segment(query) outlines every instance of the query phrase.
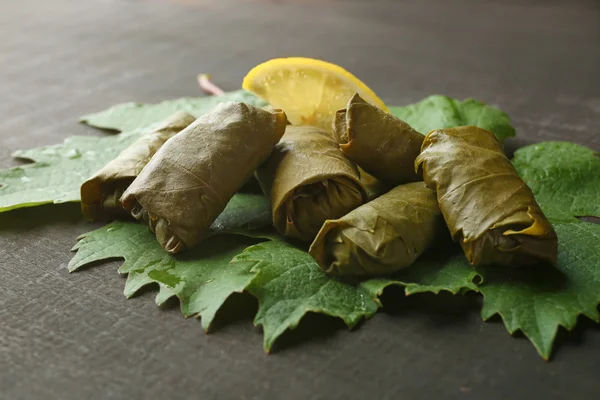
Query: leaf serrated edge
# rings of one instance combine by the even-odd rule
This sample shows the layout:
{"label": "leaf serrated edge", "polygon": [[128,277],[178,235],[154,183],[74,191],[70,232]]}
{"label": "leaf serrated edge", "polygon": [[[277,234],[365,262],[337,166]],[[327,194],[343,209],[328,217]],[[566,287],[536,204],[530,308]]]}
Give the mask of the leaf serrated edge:
{"label": "leaf serrated edge", "polygon": [[[160,307],[168,300],[174,296],[178,299],[181,313],[186,319],[191,318],[200,319],[202,330],[208,334],[215,315],[212,315],[210,319],[202,318],[202,312],[189,313],[184,311],[182,298],[176,293],[161,296],[161,293],[170,290],[170,287],[156,281],[144,279],[134,285],[132,290],[129,277],[134,270],[124,271],[123,268],[127,265],[129,261],[126,256],[120,256],[104,257],[93,259],[89,257],[83,258],[75,263],[77,253],[70,261],[68,266],[69,272],[74,272],[80,268],[94,262],[100,261],[109,262],[109,261],[122,260],[122,264],[118,268],[119,273],[128,277],[125,283],[123,291],[124,296],[129,299],[136,295],[141,289],[149,285],[157,284],[158,288],[158,292],[155,297],[155,304]],[[114,224],[120,225],[122,222],[115,221],[96,230],[84,233],[77,237],[77,241],[70,252],[78,252],[83,245],[93,242],[95,239],[93,235],[101,230],[106,231]],[[249,279],[244,287],[239,290],[233,291],[230,295],[234,293],[244,293],[257,274],[253,274]],[[251,273],[250,268],[247,272]],[[233,259],[229,263],[233,261]]]}
{"label": "leaf serrated edge", "polygon": [[[361,321],[369,319],[373,317],[381,306],[380,300],[372,298],[366,290],[357,285],[355,290],[359,291],[362,296],[367,298],[374,302],[377,306],[374,312],[354,315],[347,318],[324,311],[314,309],[310,307],[303,309],[301,315],[291,323],[287,324],[280,324],[286,328],[275,330],[270,336],[264,335],[263,344],[264,351],[268,354],[270,354],[272,347],[282,334],[287,331],[291,331],[297,328],[304,317],[309,313],[324,315],[342,320],[349,330],[355,328]],[[256,298],[259,304],[259,310],[262,303],[258,297],[251,292],[252,282],[260,277],[260,269],[259,265],[266,260],[253,260],[248,258],[252,256],[247,254],[262,250],[259,248],[267,242],[263,242],[248,247],[239,254],[233,258],[231,262],[246,262],[255,264],[249,270],[256,273],[252,280],[247,286],[245,291]],[[253,323],[255,327],[264,327],[264,324],[258,320],[258,312],[254,319]],[[284,242],[278,241],[273,241],[274,243],[294,249],[295,247]],[[295,314],[292,311],[291,315]]]}
{"label": "leaf serrated edge", "polygon": [[486,322],[496,315],[500,316],[507,331],[511,336],[520,331],[528,340],[532,344],[536,351],[545,361],[549,361],[552,355],[554,348],[554,344],[560,327],[570,331],[574,329],[579,321],[580,317],[584,316],[599,324],[600,322],[600,314],[593,316],[584,311],[576,313],[572,323],[563,321],[556,321],[556,325],[552,333],[552,337],[549,343],[544,347],[539,345],[532,337],[529,331],[520,326],[509,328],[509,322],[506,316],[500,311],[492,311],[486,310],[485,301],[485,294],[481,293],[484,299],[481,315],[482,320]]}

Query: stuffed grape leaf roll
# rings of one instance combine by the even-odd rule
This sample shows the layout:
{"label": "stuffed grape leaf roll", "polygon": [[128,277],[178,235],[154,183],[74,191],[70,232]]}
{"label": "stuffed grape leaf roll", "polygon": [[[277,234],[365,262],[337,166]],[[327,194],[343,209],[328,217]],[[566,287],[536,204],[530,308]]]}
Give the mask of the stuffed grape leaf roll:
{"label": "stuffed grape leaf roll", "polygon": [[122,207],[119,201],[120,197],[158,150],[167,140],[191,124],[197,118],[185,112],[177,112],[167,119],[156,129],[146,134],[122,151],[118,156],[81,185],[81,204],[83,216],[91,220],[121,218],[131,216]]}
{"label": "stuffed grape leaf roll", "polygon": [[428,249],[443,230],[444,224],[434,190],[429,189],[422,181],[399,186],[371,201],[357,208],[341,218],[326,221],[311,246],[309,252],[325,272],[332,275],[353,276],[390,274],[411,265],[420,255]]}
{"label": "stuffed grape leaf roll", "polygon": [[366,171],[381,181],[394,186],[405,183],[423,180],[415,171],[414,162],[420,151],[424,136],[415,130],[405,122],[394,116],[363,100],[359,95],[355,94],[348,103],[347,108],[337,111],[333,123],[333,134],[345,156],[357,164]]}
{"label": "stuffed grape leaf roll", "polygon": [[331,134],[319,128],[311,126],[296,126],[290,125],[268,161],[257,170],[257,178],[263,190],[270,198],[274,225],[278,232],[285,236],[311,242],[321,227],[325,220],[339,218],[360,205],[366,200],[366,194],[356,164],[345,158]]}
{"label": "stuffed grape leaf roll", "polygon": [[176,253],[199,243],[235,193],[248,179],[260,164],[265,161],[285,131],[287,120],[282,110],[267,111],[242,103],[227,102],[219,104],[171,139],[160,149],[125,192],[121,200],[124,207],[138,220],[144,220],[155,234],[162,247],[169,253]]}
{"label": "stuffed grape leaf roll", "polygon": [[461,245],[469,262],[474,265],[496,264],[510,266],[526,265],[543,260],[555,264],[557,256],[557,237],[551,225],[536,202],[531,190],[519,176],[504,152],[500,143],[490,131],[471,126],[431,131],[427,136],[415,164],[416,168],[422,168],[425,183],[436,191],[441,210],[454,241]]}

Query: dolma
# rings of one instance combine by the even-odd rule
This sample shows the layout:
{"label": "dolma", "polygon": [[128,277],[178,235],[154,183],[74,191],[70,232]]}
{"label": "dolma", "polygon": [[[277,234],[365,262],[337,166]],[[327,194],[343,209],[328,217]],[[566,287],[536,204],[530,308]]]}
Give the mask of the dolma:
{"label": "dolma", "polygon": [[414,162],[420,151],[424,136],[415,130],[405,122],[387,113],[363,100],[359,95],[355,94],[348,103],[347,108],[337,111],[333,123],[333,134],[345,156],[357,164],[366,171],[378,179],[393,186],[405,183],[423,180],[415,171]]}
{"label": "dolma", "polygon": [[416,168],[422,168],[425,183],[436,191],[441,210],[454,241],[460,243],[469,262],[474,265],[496,264],[510,266],[526,265],[543,260],[555,264],[557,256],[557,236],[535,200],[532,191],[519,176],[504,152],[500,143],[490,131],[471,126],[434,130],[428,134],[423,144],[421,153],[415,163]]}
{"label": "dolma", "polygon": [[136,219],[146,221],[162,246],[168,253],[176,253],[200,243],[213,222],[223,210],[236,191],[244,184],[260,164],[265,161],[285,131],[287,121],[284,111],[278,110],[271,112],[242,103],[227,102],[219,104],[171,139],[160,149],[125,192],[121,200],[122,204]]}
{"label": "dolma", "polygon": [[118,156],[81,185],[81,205],[83,215],[90,220],[107,219],[130,217],[129,213],[124,210],[119,201],[120,197],[158,150],[167,140],[191,124],[197,118],[185,112],[177,112],[164,121],[158,128],[143,136],[121,152]]}
{"label": "dolma", "polygon": [[306,241],[312,241],[326,219],[338,218],[359,206],[366,200],[365,190],[361,182],[357,168],[350,160],[346,159],[329,133],[319,128],[311,126],[296,126],[290,125],[268,161],[257,170],[257,178],[263,190],[270,198],[274,225],[278,232],[286,236]]}
{"label": "dolma", "polygon": [[444,227],[443,220],[434,191],[426,187],[423,181],[399,186],[352,211],[339,219],[326,221],[311,246],[309,252],[325,272],[332,275],[351,276],[390,274],[411,265],[421,254],[429,248]]}

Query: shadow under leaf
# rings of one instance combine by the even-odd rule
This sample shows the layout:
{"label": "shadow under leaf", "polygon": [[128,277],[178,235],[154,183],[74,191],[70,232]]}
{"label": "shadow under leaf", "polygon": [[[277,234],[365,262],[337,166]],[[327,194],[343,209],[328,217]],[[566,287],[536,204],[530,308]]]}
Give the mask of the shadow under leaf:
{"label": "shadow under leaf", "polygon": [[561,327],[558,331],[555,341],[556,348],[568,345],[580,346],[584,344],[585,336],[586,331],[593,330],[600,331],[600,325],[592,320],[584,316],[580,316],[578,319],[578,322],[574,329],[570,330],[565,329]]}
{"label": "shadow under leaf", "polygon": [[482,272],[484,277],[484,285],[488,285],[500,283],[521,283],[534,288],[538,291],[547,292],[559,291],[565,288],[567,284],[567,277],[558,269],[547,263],[541,263],[518,268],[511,268],[496,266],[491,266],[479,268],[480,272]]}
{"label": "shadow under leaf", "polygon": [[247,325],[252,323],[258,310],[258,303],[256,298],[246,293],[232,293],[219,309],[216,314],[207,333],[211,333],[222,329],[231,325]]}
{"label": "shadow under leaf", "polygon": [[392,316],[403,317],[409,315],[414,315],[419,314],[433,320],[437,323],[450,324],[462,324],[469,314],[474,313],[479,313],[481,308],[481,296],[474,292],[468,292],[463,295],[454,295],[448,292],[440,292],[439,294],[429,293],[418,293],[405,297],[403,288],[398,286],[394,286],[386,289],[380,299],[384,308],[380,311]]}
{"label": "shadow under leaf", "polygon": [[[80,209],[80,203],[63,203],[59,204],[49,204],[12,210],[0,213],[0,231],[7,231],[22,232],[44,225],[65,224],[70,225],[84,221]],[[90,231],[99,227],[104,223],[90,224]]]}
{"label": "shadow under leaf", "polygon": [[[330,340],[335,333],[343,330],[347,332],[348,328],[340,318],[335,318],[322,314],[308,312],[302,319],[297,328],[291,330],[287,330],[278,338],[270,352],[271,355],[282,351],[288,349],[304,345],[309,342],[318,344],[325,340]],[[358,329],[360,324],[353,328]]]}

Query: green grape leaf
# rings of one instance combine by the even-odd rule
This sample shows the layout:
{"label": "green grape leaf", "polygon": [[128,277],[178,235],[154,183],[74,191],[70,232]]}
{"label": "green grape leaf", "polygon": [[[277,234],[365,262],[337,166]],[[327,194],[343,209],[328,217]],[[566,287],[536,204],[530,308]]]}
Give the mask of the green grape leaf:
{"label": "green grape leaf", "polygon": [[353,327],[364,318],[369,318],[375,314],[379,304],[368,292],[359,287],[344,283],[326,275],[308,253],[281,241],[269,241],[252,246],[233,259],[232,265],[244,265],[257,274],[246,290],[259,300],[259,307],[254,324],[263,326],[264,334],[264,348],[268,352],[277,338],[286,330],[295,328],[306,313],[311,312],[324,314],[342,319],[348,327]]}
{"label": "green grape leaf", "polygon": [[600,225],[581,221],[574,217],[581,215],[600,216],[600,160],[595,152],[585,147],[571,143],[545,142],[519,149],[515,154],[514,164],[518,172],[532,189],[536,198],[557,232],[559,245],[557,267],[543,265],[516,271],[487,268],[481,270],[485,282],[479,288],[484,297],[482,316],[485,320],[496,314],[500,315],[510,333],[520,330],[527,336],[541,356],[547,360],[551,355],[552,347],[559,325],[572,330],[580,314],[599,322],[597,306],[600,302]]}
{"label": "green grape leaf", "polygon": [[260,243],[249,248],[233,259],[232,263],[252,263],[252,271],[257,273],[247,290],[259,300],[259,309],[255,319],[255,324],[264,327],[264,350],[269,351],[278,337],[288,329],[294,329],[307,312],[320,313],[342,319],[350,329],[361,320],[371,318],[381,305],[378,298],[386,287],[393,285],[406,286],[406,294],[432,291],[436,293],[444,289],[453,293],[478,289],[473,282],[479,276],[467,263],[464,256],[457,247],[452,247],[435,255],[425,257],[413,266],[391,279],[377,278],[355,284],[336,279],[325,274],[308,253],[280,240]]}
{"label": "green grape leaf", "polygon": [[231,258],[258,241],[246,237],[233,235],[214,236],[205,240],[202,245],[176,256],[169,255],[163,250],[146,226],[130,222],[115,221],[97,230],[82,235],[73,249],[78,251],[67,267],[72,271],[97,261],[121,258],[125,260],[118,272],[127,275],[124,293],[129,298],[147,284],[156,283],[159,287],[159,292],[156,297],[156,302],[159,306],[173,296],[177,296],[180,300],[182,313],[187,317],[192,316],[200,316],[203,329],[208,330],[217,311],[232,293],[242,292],[252,280],[255,275],[247,264],[230,264]]}
{"label": "green grape leaf", "polygon": [[99,137],[88,137],[74,136],[67,139],[61,144],[14,152],[15,157],[34,161],[34,163],[8,169],[0,170],[0,212],[7,211],[14,209],[52,203],[75,202],[80,200],[80,186],[88,178],[114,158],[125,148],[135,141],[143,132],[139,130],[118,135]]}
{"label": "green grape leaf", "polygon": [[272,226],[272,220],[270,206],[268,199],[264,195],[249,193],[236,193],[228,203],[225,209],[217,218],[211,226],[211,235],[223,233],[238,233],[245,234],[259,229],[261,233],[265,229]]}
{"label": "green grape leaf", "polygon": [[245,90],[239,90],[226,93],[220,96],[190,97],[164,101],[160,103],[156,104],[133,103],[133,102],[116,105],[104,111],[83,116],[80,120],[87,124],[98,128],[122,131],[128,131],[146,127],[164,120],[177,111],[185,111],[197,117],[203,114],[219,103],[228,101],[243,102],[259,107],[263,107],[267,105],[265,101]]}
{"label": "green grape leaf", "polygon": [[437,294],[441,291],[447,291],[453,294],[463,293],[467,291],[478,291],[477,283],[481,281],[481,277],[468,262],[460,248],[454,245],[438,249],[434,252],[426,253],[418,259],[409,268],[400,271],[390,278],[381,278],[371,279],[361,283],[362,287],[374,297],[380,296],[385,288],[392,285],[405,286],[405,295],[428,292]]}
{"label": "green grape leaf", "polygon": [[591,216],[600,217],[600,154],[586,147],[577,144],[564,142],[544,142],[528,146],[516,151],[513,159],[513,163],[518,172],[535,194],[536,199],[549,220],[554,223],[573,222],[577,216]]}
{"label": "green grape leaf", "polygon": [[482,319],[488,319],[497,313],[501,316],[507,329],[512,334],[519,329],[530,340],[540,355],[545,359],[549,359],[559,325],[571,330],[575,327],[578,316],[582,314],[595,321],[600,322],[597,306],[600,302],[600,224],[580,222],[555,225],[559,240],[559,254],[557,266],[543,265],[511,271],[498,271],[493,268],[483,269],[484,282],[479,288],[484,297]]}
{"label": "green grape leaf", "polygon": [[473,99],[467,99],[462,101],[441,95],[432,95],[417,103],[402,107],[394,106],[389,107],[391,113],[406,122],[422,134],[426,134],[432,130],[470,125],[476,126],[493,132],[502,143],[506,138],[515,136],[515,130],[510,123],[510,119],[507,114],[497,108],[485,104]]}

